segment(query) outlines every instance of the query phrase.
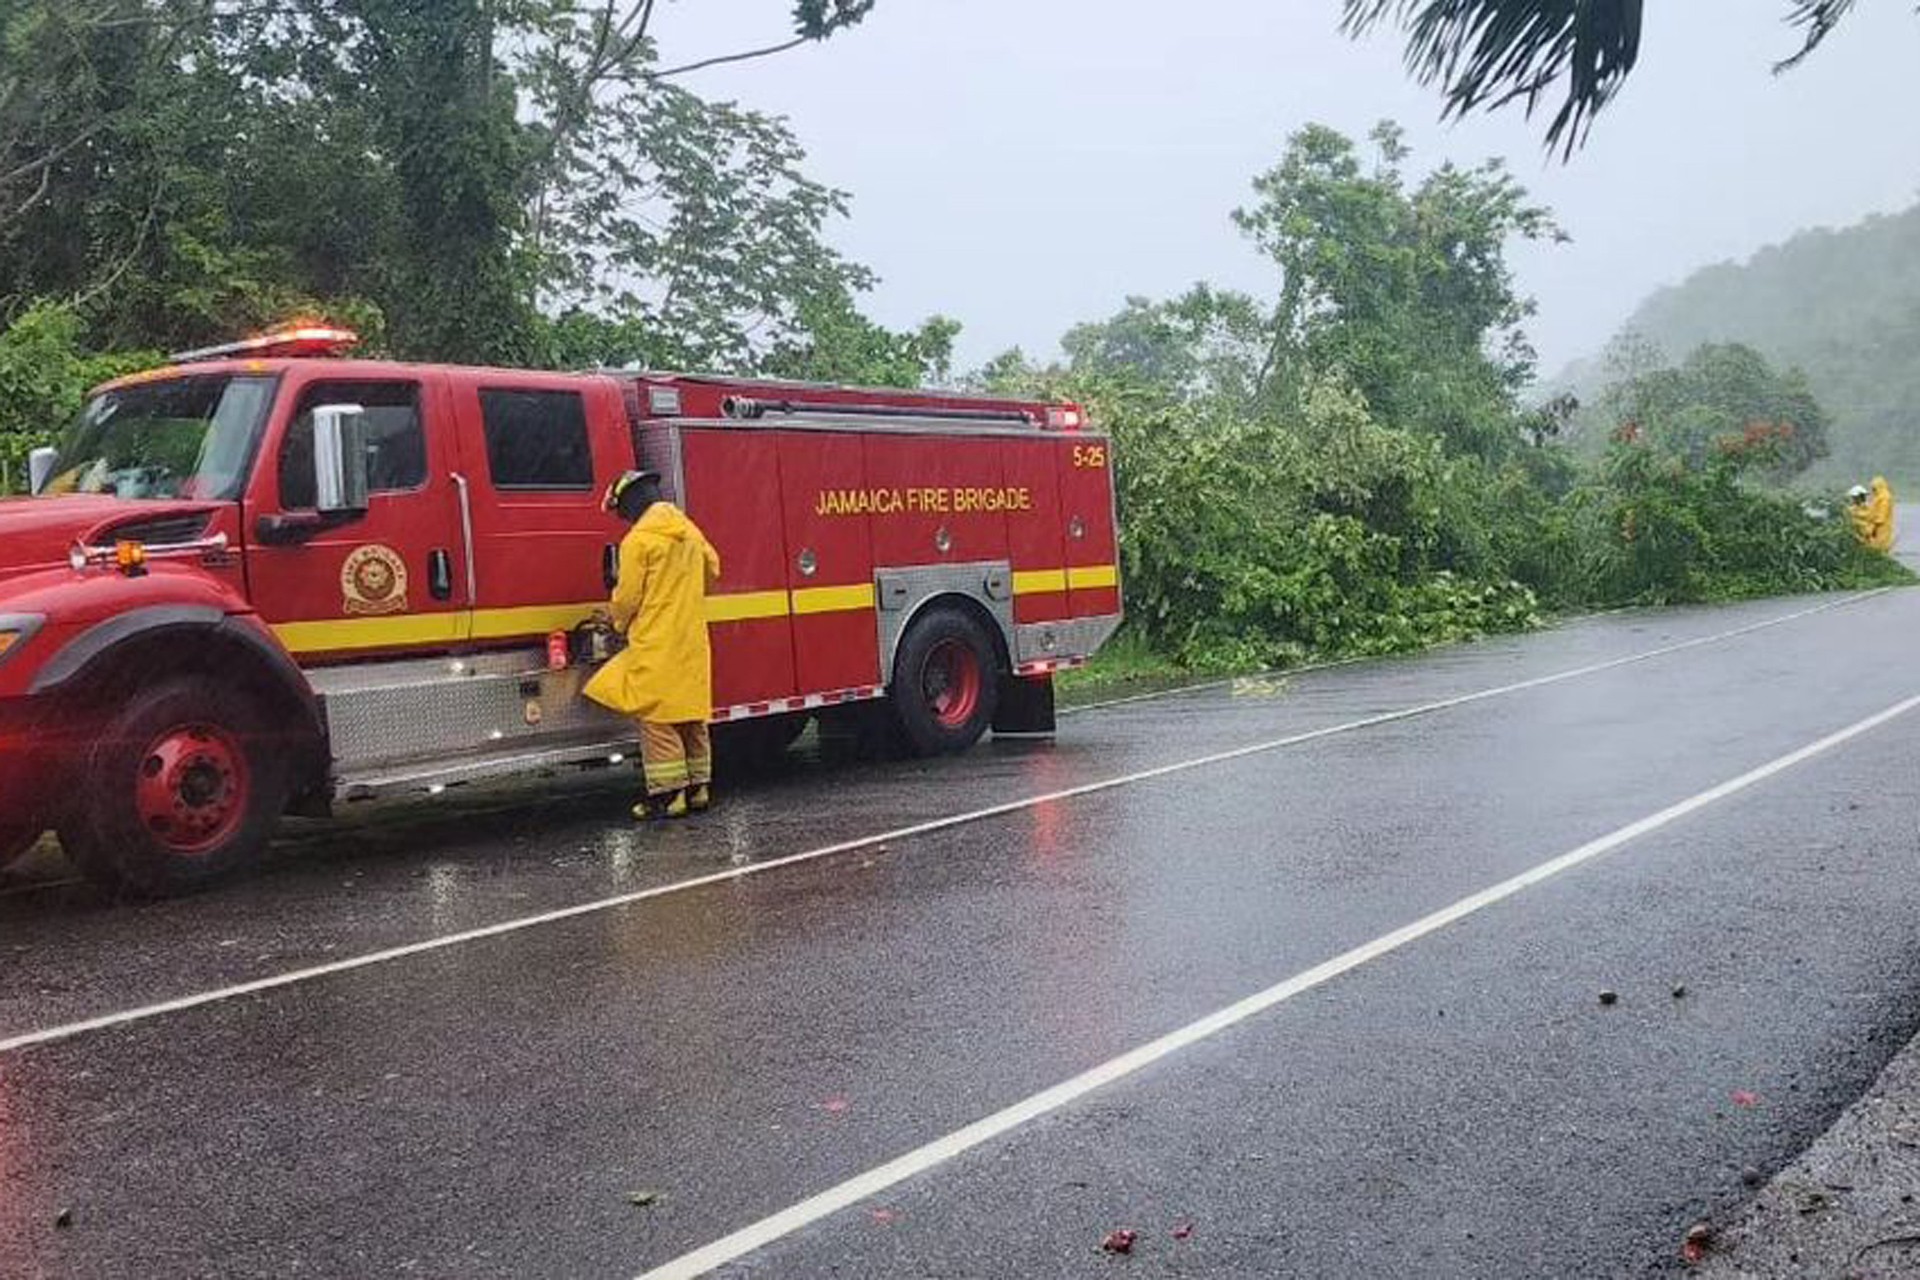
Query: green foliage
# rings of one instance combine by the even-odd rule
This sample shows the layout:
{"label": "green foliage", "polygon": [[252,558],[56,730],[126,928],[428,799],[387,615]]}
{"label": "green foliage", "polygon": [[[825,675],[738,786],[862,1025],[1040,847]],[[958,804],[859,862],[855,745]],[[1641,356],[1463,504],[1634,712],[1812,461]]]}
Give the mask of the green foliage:
{"label": "green foliage", "polygon": [[1550,218],[1499,168],[1445,169],[1410,187],[1396,130],[1376,130],[1377,162],[1363,165],[1351,141],[1322,128],[1297,134],[1280,164],[1257,181],[1260,199],[1239,221],[1282,270],[1275,306],[1200,286],[1166,303],[1133,297],[1115,317],[1069,331],[1065,367],[1037,368],[1010,351],[973,377],[977,386],[1082,399],[1115,437],[1131,641],[1193,670],[1235,670],[1337,655],[1381,653],[1536,624],[1538,611],[1832,588],[1907,578],[1890,559],[1861,549],[1843,524],[1759,486],[1796,473],[1824,450],[1826,417],[1801,378],[1736,345],[1704,348],[1675,368],[1646,340],[1622,341],[1612,353],[1619,387],[1602,408],[1637,424],[1632,440],[1585,461],[1561,443],[1581,415],[1571,394],[1522,410],[1514,394],[1532,367],[1521,326],[1531,307],[1514,293],[1503,252],[1511,238],[1556,235]]}
{"label": "green foliage", "polygon": [[[96,349],[203,346],[307,311],[377,317],[385,346],[400,356],[525,364],[590,345],[666,365],[747,367],[778,342],[805,340],[801,311],[858,294],[872,278],[825,245],[824,224],[845,212],[845,197],[804,177],[801,151],[783,120],[698,97],[656,64],[653,0],[578,7],[569,0],[296,0],[274,5],[207,4],[204,0],[20,0],[0,14],[0,323],[44,298],[72,307]],[[872,0],[809,0],[792,11],[793,40],[737,56],[757,56],[824,38],[861,21]]]}
{"label": "green foliage", "polygon": [[1912,576],[1886,556],[1863,548],[1839,513],[1841,505],[1811,506],[1802,500],[1742,483],[1739,460],[1714,454],[1700,466],[1643,438],[1613,443],[1591,479],[1554,510],[1542,528],[1542,541],[1557,567],[1548,599],[1558,604],[1670,603],[1910,582]]}
{"label": "green foliage", "polygon": [[[562,154],[548,163],[559,175],[539,197],[532,234],[545,271],[540,291],[550,310],[600,319],[634,337],[626,358],[659,367],[748,369],[775,344],[805,344],[809,318],[828,324],[841,323],[854,295],[872,285],[871,273],[844,260],[821,239],[826,222],[845,213],[846,196],[808,179],[800,168],[805,155],[783,121],[725,103],[709,103],[676,86],[637,76],[630,82],[597,92],[595,110],[553,146]],[[574,91],[570,76],[553,70],[585,63],[585,53],[541,63],[534,100],[558,104]]]}
{"label": "green foliage", "polygon": [[1828,418],[1798,369],[1777,373],[1760,353],[1742,343],[1700,345],[1677,367],[1646,370],[1610,387],[1601,398],[1615,432],[1630,424],[1696,468],[1718,453],[1775,481],[1783,481],[1803,471],[1828,451]]}
{"label": "green foliage", "polygon": [[1067,378],[1054,389],[1083,398],[1114,435],[1119,466],[1122,554],[1132,625],[1151,643],[1191,668],[1227,670],[1292,662],[1314,655],[1390,652],[1534,622],[1533,594],[1503,576],[1485,578],[1487,548],[1480,532],[1454,523],[1460,513],[1449,494],[1459,467],[1433,440],[1382,427],[1371,418],[1358,394],[1336,381],[1314,382],[1288,416],[1252,412],[1224,397],[1182,398],[1137,382]]}
{"label": "green foliage", "polygon": [[[1703,344],[1743,343],[1775,366],[1803,370],[1807,391],[1826,409],[1829,454],[1811,466],[1806,477],[1822,483],[1851,483],[1879,472],[1904,488],[1920,483],[1920,311],[1920,206],[1896,215],[1872,217],[1846,229],[1806,231],[1745,261],[1711,266],[1643,301],[1600,361],[1570,369],[1557,381],[1598,409],[1601,386],[1670,363],[1659,351],[1688,352]],[[1597,453],[1612,419],[1589,412],[1581,422],[1586,444]]]}
{"label": "green foliage", "polygon": [[1373,157],[1366,163],[1354,141],[1321,125],[1294,134],[1279,164],[1254,179],[1256,201],[1234,213],[1237,224],[1279,271],[1279,296],[1273,304],[1201,284],[1169,302],[1135,298],[1108,320],[1076,326],[1063,339],[1069,371],[1089,378],[1125,374],[1184,397],[1212,397],[1286,413],[1314,379],[1336,371],[1363,395],[1381,421],[1439,438],[1452,452],[1496,460],[1509,455],[1542,424],[1516,422],[1516,394],[1532,375],[1533,355],[1520,328],[1534,304],[1517,293],[1504,253],[1511,240],[1553,238],[1560,234],[1546,210],[1528,203],[1524,189],[1495,161],[1467,169],[1445,164],[1415,182],[1406,175],[1409,154],[1397,125],[1383,123],[1372,132]]}
{"label": "green foliage", "polygon": [[54,435],[77,413],[87,391],[100,382],[157,363],[159,353],[134,351],[108,356],[89,354],[81,344],[83,325],[71,310],[45,304],[28,310],[0,335],[0,478],[0,493],[25,490],[26,456],[33,448],[52,442]]}
{"label": "green foliage", "polygon": [[1255,298],[1197,283],[1184,295],[1162,303],[1131,296],[1122,311],[1107,320],[1076,325],[1061,340],[1072,372],[1089,377],[1135,376],[1152,384],[1194,395],[1217,395],[1244,402],[1254,399],[1271,341],[1270,318]]}
{"label": "green foliage", "polygon": [[1160,652],[1134,625],[1125,623],[1088,666],[1066,670],[1055,676],[1056,692],[1063,706],[1087,703],[1120,687],[1132,692],[1175,687],[1190,680],[1191,672]]}
{"label": "green foliage", "polygon": [[1397,126],[1383,122],[1373,131],[1374,159],[1366,167],[1353,140],[1321,125],[1294,134],[1280,163],[1254,180],[1258,202],[1235,212],[1236,222],[1281,271],[1281,295],[1270,324],[1270,350],[1259,388],[1284,405],[1314,371],[1342,369],[1386,422],[1439,435],[1458,450],[1494,459],[1508,452],[1519,439],[1512,418],[1515,394],[1532,376],[1533,354],[1520,327],[1534,306],[1516,293],[1504,252],[1510,240],[1559,237],[1549,212],[1527,202],[1525,190],[1494,160],[1468,170],[1446,163],[1411,186],[1403,169],[1409,155]]}
{"label": "green foliage", "polygon": [[1135,381],[1028,370],[1022,389],[1077,396],[1114,435],[1130,623],[1142,641],[1191,670],[1212,671],[1290,665],[1310,658],[1391,652],[1538,624],[1541,611],[1718,599],[1909,581],[1895,561],[1860,547],[1836,511],[1811,515],[1801,501],[1744,482],[1751,461],[1721,450],[1696,464],[1648,439],[1618,444],[1599,462],[1583,468],[1558,447],[1525,448],[1497,466],[1451,454],[1435,439],[1380,424],[1354,389],[1333,378],[1316,380],[1289,413],[1247,408],[1224,397],[1184,397]]}
{"label": "green foliage", "polygon": [[957,321],[941,316],[931,317],[914,330],[891,331],[860,314],[850,297],[844,295],[803,305],[797,313],[801,333],[782,340],[757,363],[756,372],[778,378],[885,387],[916,387],[941,384],[950,380],[953,346],[961,326]]}

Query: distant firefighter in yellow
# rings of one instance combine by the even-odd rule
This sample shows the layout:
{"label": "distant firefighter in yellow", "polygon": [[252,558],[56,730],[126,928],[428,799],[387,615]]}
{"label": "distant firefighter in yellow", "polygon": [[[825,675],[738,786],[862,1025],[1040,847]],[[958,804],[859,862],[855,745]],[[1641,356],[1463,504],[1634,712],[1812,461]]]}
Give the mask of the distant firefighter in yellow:
{"label": "distant firefighter in yellow", "polygon": [[1857,536],[1867,546],[1883,552],[1891,551],[1894,539],[1894,507],[1891,489],[1884,477],[1876,476],[1871,483],[1871,489],[1856,485],[1849,493],[1848,513]]}

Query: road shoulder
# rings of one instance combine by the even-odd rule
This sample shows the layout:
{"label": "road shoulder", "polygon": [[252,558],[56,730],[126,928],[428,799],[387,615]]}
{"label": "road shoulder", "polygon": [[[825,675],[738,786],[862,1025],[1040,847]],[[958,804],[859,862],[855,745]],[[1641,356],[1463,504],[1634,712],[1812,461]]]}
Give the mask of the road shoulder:
{"label": "road shoulder", "polygon": [[1693,1274],[1718,1280],[1754,1277],[1856,1277],[1860,1280],[1920,1274],[1920,1038],[1896,1055],[1867,1093],[1799,1158],[1780,1172],[1756,1197],[1733,1225],[1715,1234],[1710,1252]]}

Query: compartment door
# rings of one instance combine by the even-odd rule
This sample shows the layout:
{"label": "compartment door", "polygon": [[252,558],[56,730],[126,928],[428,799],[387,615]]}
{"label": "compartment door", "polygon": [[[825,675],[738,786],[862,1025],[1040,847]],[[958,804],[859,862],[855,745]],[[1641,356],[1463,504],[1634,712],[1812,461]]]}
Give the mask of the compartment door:
{"label": "compartment door", "polygon": [[866,479],[874,507],[870,521],[875,569],[1007,561],[1007,509],[1032,500],[1032,494],[1011,489],[1003,482],[1003,459],[995,437],[876,432],[865,434]]}
{"label": "compartment door", "polygon": [[719,709],[788,697],[798,693],[789,613],[788,564],[782,521],[772,515],[782,508],[776,436],[760,430],[679,428],[679,468],[683,472],[686,510],[716,548],[722,564],[721,578],[710,587],[707,606],[713,657],[714,702]]}
{"label": "compartment door", "polygon": [[1110,441],[1107,437],[1073,435],[1063,436],[1057,444],[1069,606],[1074,617],[1110,616],[1120,612]]}
{"label": "compartment door", "polygon": [[1015,623],[1062,620],[1070,617],[1065,551],[1066,523],[1057,466],[1057,444],[1053,439],[1008,440],[1004,448],[1006,485],[1017,497],[1007,516],[1008,543],[1012,570]]}
{"label": "compartment door", "polygon": [[861,436],[851,433],[786,431],[776,432],[795,672],[799,693],[815,693],[884,684],[879,667],[873,562],[869,521],[875,498],[866,483]]}

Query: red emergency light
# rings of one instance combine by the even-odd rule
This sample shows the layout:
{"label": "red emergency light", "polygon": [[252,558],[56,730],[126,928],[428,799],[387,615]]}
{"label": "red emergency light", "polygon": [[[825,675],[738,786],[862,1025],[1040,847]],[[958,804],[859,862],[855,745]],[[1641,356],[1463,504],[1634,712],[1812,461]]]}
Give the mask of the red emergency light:
{"label": "red emergency light", "polygon": [[232,343],[173,353],[167,358],[171,364],[183,364],[212,360],[245,357],[329,357],[341,355],[358,343],[358,334],[344,328],[320,325],[299,325]]}
{"label": "red emergency light", "polygon": [[1074,404],[1065,404],[1049,407],[1047,411],[1047,427],[1052,430],[1079,431],[1085,426],[1085,415],[1079,406]]}

